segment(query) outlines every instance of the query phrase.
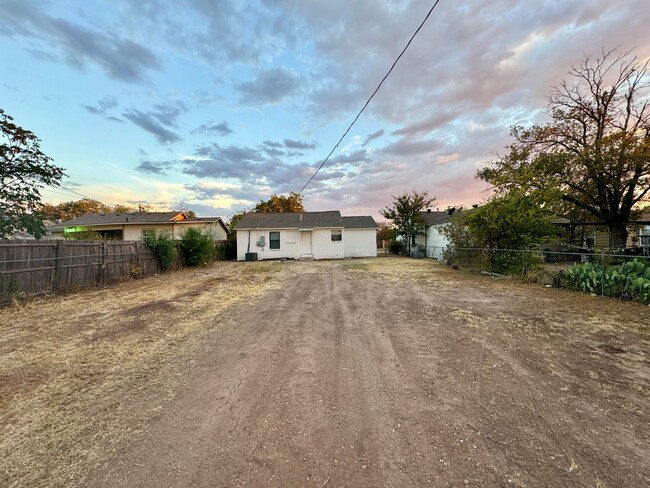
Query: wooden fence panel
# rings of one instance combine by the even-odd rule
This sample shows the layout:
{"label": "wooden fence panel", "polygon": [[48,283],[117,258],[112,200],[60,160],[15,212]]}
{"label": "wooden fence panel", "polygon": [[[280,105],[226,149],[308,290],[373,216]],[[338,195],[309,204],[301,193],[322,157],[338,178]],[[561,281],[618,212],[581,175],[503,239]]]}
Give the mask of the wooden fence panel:
{"label": "wooden fence panel", "polygon": [[105,284],[134,277],[148,276],[160,272],[158,260],[145,243],[136,241],[10,241],[0,241],[0,304],[9,303],[14,295],[35,295],[57,291],[62,291]]}

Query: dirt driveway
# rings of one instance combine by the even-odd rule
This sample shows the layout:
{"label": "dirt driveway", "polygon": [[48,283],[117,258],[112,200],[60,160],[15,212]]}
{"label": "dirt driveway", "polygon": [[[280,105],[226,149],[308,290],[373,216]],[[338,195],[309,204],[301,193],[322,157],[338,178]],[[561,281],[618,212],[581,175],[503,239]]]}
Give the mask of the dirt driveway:
{"label": "dirt driveway", "polygon": [[[5,360],[2,395],[11,394],[0,406],[3,433],[0,476],[2,486],[218,487],[223,486],[323,487],[436,486],[650,487],[650,328],[650,308],[641,305],[467,274],[425,261],[386,258],[371,260],[294,263],[226,263],[204,270],[168,275],[95,292],[46,301],[0,313],[3,352],[24,363],[18,380]],[[43,320],[55,313],[70,314],[46,342],[77,350],[92,347],[85,354],[69,352],[46,370],[37,370],[48,348],[22,345],[24,341],[38,342],[39,326],[25,334],[30,315]]]}

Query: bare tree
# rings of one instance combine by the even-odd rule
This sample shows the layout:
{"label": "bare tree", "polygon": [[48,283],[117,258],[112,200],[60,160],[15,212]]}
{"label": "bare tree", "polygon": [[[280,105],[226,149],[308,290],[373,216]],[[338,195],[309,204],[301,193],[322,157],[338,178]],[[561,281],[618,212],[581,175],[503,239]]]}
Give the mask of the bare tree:
{"label": "bare tree", "polygon": [[548,96],[548,109],[551,119],[549,123],[528,128],[512,127],[515,142],[509,146],[507,155],[478,172],[479,177],[493,184],[498,192],[506,193],[514,189],[521,189],[538,196],[540,200],[558,212],[569,215],[582,211],[610,228],[610,247],[623,247],[627,238],[627,223],[633,216],[637,206],[650,193],[650,109],[648,95],[650,84],[648,61],[641,63],[629,52],[613,51],[603,52],[600,58],[585,56],[580,64],[571,70],[568,78],[552,89]]}

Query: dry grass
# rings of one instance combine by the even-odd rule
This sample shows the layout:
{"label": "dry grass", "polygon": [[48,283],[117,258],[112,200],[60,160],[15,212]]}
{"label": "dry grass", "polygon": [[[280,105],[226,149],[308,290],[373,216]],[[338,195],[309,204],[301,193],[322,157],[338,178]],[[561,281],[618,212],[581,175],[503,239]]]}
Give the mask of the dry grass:
{"label": "dry grass", "polygon": [[[109,288],[30,302],[23,306],[0,311],[0,486],[76,486],[82,484],[87,472],[128,441],[144,434],[143,426],[160,412],[161,408],[173,395],[180,373],[190,365],[192,355],[200,346],[202,338],[212,329],[229,326],[223,320],[225,312],[233,305],[251,299],[278,284],[273,278],[288,273],[280,263],[247,263],[243,271],[241,263],[218,263],[209,268],[176,272]],[[147,401],[138,401],[146,392]]]}

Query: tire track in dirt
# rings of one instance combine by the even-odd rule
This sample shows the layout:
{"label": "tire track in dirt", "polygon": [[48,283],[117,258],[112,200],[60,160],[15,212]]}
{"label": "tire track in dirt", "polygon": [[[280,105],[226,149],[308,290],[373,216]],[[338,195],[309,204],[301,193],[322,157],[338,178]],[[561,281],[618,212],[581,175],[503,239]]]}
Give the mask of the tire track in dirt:
{"label": "tire track in dirt", "polygon": [[648,470],[646,456],[647,413],[594,408],[590,404],[607,401],[595,386],[582,384],[575,372],[586,366],[580,361],[594,361],[579,345],[550,335],[545,303],[536,305],[526,297],[483,286],[438,280],[434,286],[407,280],[386,281],[378,274],[343,267],[335,263],[295,263],[278,289],[232,312],[225,325],[211,335],[208,350],[196,360],[184,388],[150,428],[149,436],[119,453],[89,480],[89,486],[269,486],[273,487],[300,486],[521,486],[642,486]]}

